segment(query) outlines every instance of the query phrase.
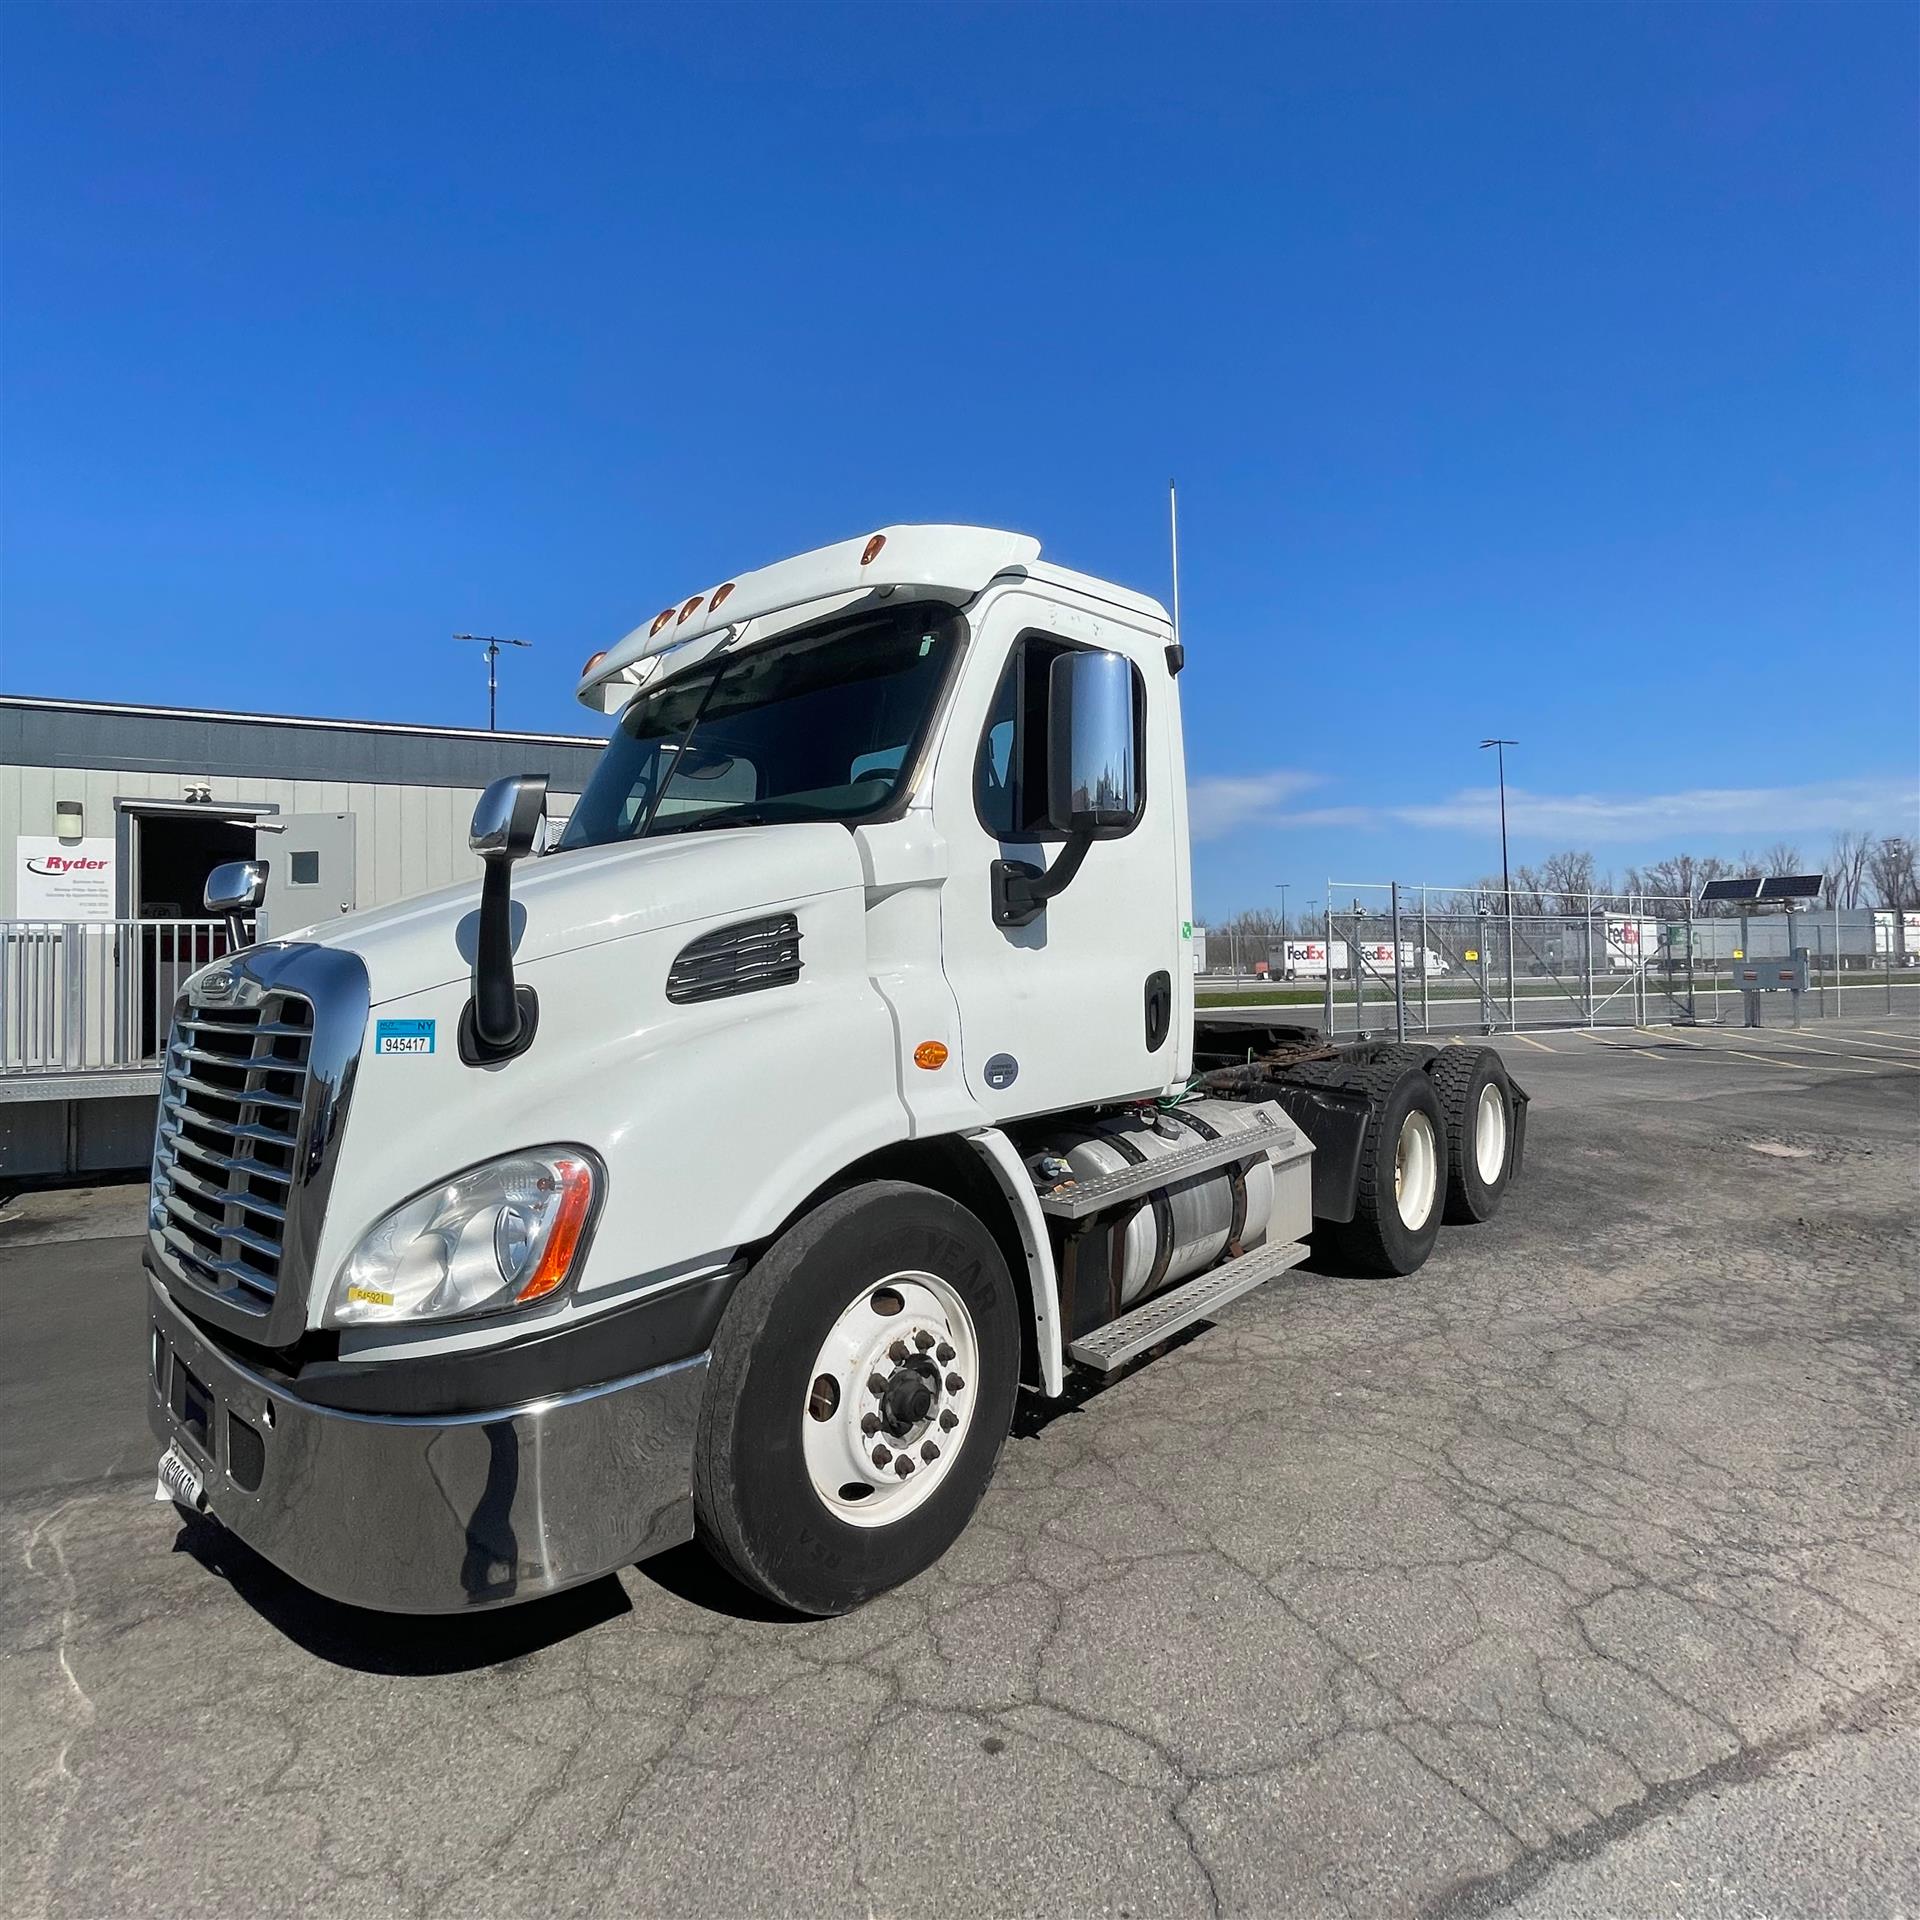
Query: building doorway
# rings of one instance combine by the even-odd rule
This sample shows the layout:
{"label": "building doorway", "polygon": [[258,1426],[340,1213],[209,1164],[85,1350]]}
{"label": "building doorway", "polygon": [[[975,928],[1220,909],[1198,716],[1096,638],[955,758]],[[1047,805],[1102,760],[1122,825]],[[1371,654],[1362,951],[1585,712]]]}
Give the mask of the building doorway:
{"label": "building doorway", "polygon": [[203,803],[185,808],[127,807],[124,811],[128,834],[128,906],[131,919],[147,923],[130,929],[141,1057],[155,1060],[163,1050],[173,1003],[185,978],[229,950],[224,926],[179,924],[206,921],[203,888],[213,868],[227,861],[254,858],[256,843],[253,810]]}

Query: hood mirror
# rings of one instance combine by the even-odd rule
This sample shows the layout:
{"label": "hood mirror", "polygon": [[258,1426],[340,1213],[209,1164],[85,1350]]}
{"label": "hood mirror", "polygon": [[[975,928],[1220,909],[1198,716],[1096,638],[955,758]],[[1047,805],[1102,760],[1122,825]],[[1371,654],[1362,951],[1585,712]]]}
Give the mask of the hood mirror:
{"label": "hood mirror", "polygon": [[243,860],[224,863],[212,869],[206,880],[203,894],[206,911],[225,918],[230,950],[237,951],[251,944],[243,923],[246,917],[256,913],[264,897],[268,875],[268,863],[256,860]]}
{"label": "hood mirror", "polygon": [[511,926],[511,868],[536,848],[545,814],[548,779],[545,775],[507,775],[489,784],[477,802],[470,826],[470,848],[485,862],[470,997],[460,1028],[460,1054],[470,1064],[484,1064],[513,1057],[531,1044],[538,1008],[533,989],[515,986]]}
{"label": "hood mirror", "polygon": [[470,825],[469,845],[472,851],[490,862],[501,857],[510,862],[533,852],[546,806],[547,779],[545,775],[506,775],[488,784],[477,801]]}

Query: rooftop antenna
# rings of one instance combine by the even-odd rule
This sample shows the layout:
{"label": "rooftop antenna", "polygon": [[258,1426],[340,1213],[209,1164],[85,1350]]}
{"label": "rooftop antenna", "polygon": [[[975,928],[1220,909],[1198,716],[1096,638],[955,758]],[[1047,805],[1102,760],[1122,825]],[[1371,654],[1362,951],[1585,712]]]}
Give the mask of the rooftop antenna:
{"label": "rooftop antenna", "polygon": [[476,642],[484,645],[488,674],[488,724],[490,732],[497,730],[497,680],[495,663],[502,645],[530,649],[532,643],[522,639],[457,633],[451,636],[457,641]]}
{"label": "rooftop antenna", "polygon": [[1168,484],[1169,498],[1170,540],[1172,567],[1172,641],[1167,651],[1167,660],[1170,673],[1177,675],[1184,665],[1184,648],[1181,639],[1178,539],[1177,488],[1171,477]]}

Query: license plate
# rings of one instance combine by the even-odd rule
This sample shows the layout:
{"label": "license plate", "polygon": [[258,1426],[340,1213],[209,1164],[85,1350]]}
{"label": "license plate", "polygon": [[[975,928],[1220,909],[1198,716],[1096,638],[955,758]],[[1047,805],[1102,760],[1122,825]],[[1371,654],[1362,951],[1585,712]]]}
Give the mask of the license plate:
{"label": "license plate", "polygon": [[154,1499],[158,1502],[178,1504],[199,1512],[204,1506],[204,1485],[200,1473],[185,1457],[175,1445],[160,1458]]}

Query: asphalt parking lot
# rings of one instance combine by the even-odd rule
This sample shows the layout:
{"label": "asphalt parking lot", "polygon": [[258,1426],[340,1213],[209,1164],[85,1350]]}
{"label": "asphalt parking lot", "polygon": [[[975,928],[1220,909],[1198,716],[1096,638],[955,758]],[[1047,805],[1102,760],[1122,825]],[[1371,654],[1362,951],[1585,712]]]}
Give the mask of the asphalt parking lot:
{"label": "asphalt parking lot", "polygon": [[848,1914],[978,1920],[1001,1915],[1888,1915],[1920,1911],[1920,1238],[1920,1027],[1872,1017],[1790,1031],[1541,1032],[1501,1043],[1534,1098],[1525,1176],[1490,1226],[1449,1231],[1422,1275],[1391,1284],[1301,1269],[1152,1363],[1061,1410],[1025,1408],[983,1509],[956,1551],[925,1579],[840,1622],[772,1619],[717,1580],[692,1548],[558,1600],[468,1622],[388,1621],[307,1596],[215,1530],[153,1503],[138,1320],[137,1191],[46,1203],[0,1231],[5,1416],[0,1593],[0,1903],[18,1914]]}

